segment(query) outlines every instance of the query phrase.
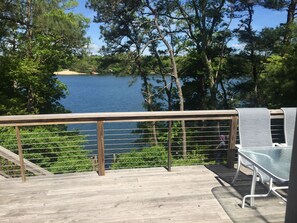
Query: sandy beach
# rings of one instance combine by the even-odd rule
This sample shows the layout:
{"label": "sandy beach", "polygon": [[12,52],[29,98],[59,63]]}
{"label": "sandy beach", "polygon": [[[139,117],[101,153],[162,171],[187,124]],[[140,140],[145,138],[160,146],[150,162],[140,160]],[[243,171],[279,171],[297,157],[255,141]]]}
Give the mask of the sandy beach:
{"label": "sandy beach", "polygon": [[67,69],[64,70],[55,72],[53,73],[56,75],[89,75],[86,73],[82,73],[74,71],[71,71]]}

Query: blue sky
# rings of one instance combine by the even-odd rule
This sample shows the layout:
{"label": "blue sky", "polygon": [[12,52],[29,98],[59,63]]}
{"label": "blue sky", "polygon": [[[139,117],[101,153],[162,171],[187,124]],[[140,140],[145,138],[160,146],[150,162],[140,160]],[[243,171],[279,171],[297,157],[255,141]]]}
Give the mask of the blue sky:
{"label": "blue sky", "polygon": [[[253,24],[254,29],[259,30],[260,30],[265,27],[274,27],[280,24],[281,23],[285,23],[286,21],[286,12],[285,10],[281,11],[271,10],[265,9],[261,7],[255,7],[254,20]],[[87,31],[87,36],[91,38],[90,50],[92,53],[96,53],[102,45],[104,45],[103,41],[99,39],[100,35],[99,26],[100,25],[92,22],[92,21],[95,15],[95,12],[89,9],[85,8],[85,3],[86,5],[87,0],[78,0],[79,4],[80,5],[76,8],[72,10],[72,11],[76,13],[80,13],[91,20],[90,26],[88,30]],[[230,46],[240,48],[240,46],[236,41],[232,41]]]}

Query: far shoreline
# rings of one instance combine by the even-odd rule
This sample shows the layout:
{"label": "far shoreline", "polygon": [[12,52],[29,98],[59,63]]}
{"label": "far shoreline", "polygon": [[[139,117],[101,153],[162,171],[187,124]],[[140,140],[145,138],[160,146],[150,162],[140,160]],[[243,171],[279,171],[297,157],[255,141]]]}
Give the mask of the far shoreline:
{"label": "far shoreline", "polygon": [[89,73],[84,73],[80,72],[72,71],[68,69],[65,69],[65,70],[54,72],[55,75],[62,76],[78,76],[87,75],[85,76],[90,75],[97,75],[99,74],[95,72]]}

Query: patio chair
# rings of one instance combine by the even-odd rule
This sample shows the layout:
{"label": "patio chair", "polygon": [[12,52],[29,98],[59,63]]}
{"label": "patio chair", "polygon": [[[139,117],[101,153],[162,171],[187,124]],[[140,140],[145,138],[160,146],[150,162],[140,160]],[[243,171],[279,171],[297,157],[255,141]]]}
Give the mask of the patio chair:
{"label": "patio chair", "polygon": [[[235,147],[243,149],[246,147],[269,147],[273,146],[272,138],[271,133],[271,126],[270,113],[268,109],[264,108],[239,108],[235,110],[237,110],[239,119],[239,136],[240,144],[237,144]],[[250,169],[254,169],[252,165],[249,161],[238,155],[238,164],[236,172],[231,184],[233,184],[236,182],[240,169],[241,165],[242,165]],[[258,174],[262,182],[267,182],[271,179],[267,175],[260,171],[259,170]]]}
{"label": "patio chair", "polygon": [[284,114],[284,128],[285,144],[283,144],[281,145],[288,146],[292,146],[293,144],[294,133],[296,117],[297,108],[280,108],[283,110]]}

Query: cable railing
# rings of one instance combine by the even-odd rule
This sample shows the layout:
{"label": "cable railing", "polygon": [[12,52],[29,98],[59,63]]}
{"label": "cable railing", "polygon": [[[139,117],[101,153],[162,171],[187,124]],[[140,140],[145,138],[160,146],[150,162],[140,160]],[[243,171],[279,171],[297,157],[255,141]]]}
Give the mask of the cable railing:
{"label": "cable railing", "polygon": [[[160,112],[97,113],[76,114],[0,116],[0,174],[5,177],[21,177],[24,182],[28,176],[59,174],[90,171],[98,171],[99,175],[105,175],[105,170],[114,169],[165,167],[170,171],[172,166],[186,165],[225,164],[232,168],[236,159],[235,144],[238,140],[237,129],[237,112],[233,110],[212,110],[206,111]],[[272,135],[275,142],[283,142],[283,115],[282,110],[271,110],[272,124]],[[185,128],[181,127],[181,121],[185,121]],[[187,147],[184,147],[183,139]]]}

